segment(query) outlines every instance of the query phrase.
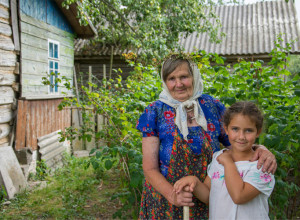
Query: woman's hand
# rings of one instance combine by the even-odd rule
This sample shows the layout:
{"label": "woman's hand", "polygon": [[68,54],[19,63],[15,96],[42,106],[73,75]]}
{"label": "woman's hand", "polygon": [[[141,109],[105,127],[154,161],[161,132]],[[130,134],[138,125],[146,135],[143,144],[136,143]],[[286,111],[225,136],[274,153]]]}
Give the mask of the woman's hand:
{"label": "woman's hand", "polygon": [[229,162],[233,163],[234,162],[231,155],[228,150],[224,150],[222,154],[219,155],[216,159],[218,162],[224,166],[226,162],[227,163]]}
{"label": "woman's hand", "polygon": [[193,195],[192,192],[189,192],[189,187],[187,186],[177,193],[176,194],[175,190],[173,191],[172,198],[173,201],[170,201],[172,204],[178,207],[185,206],[194,206],[194,202],[193,204],[192,199]]}
{"label": "woman's hand", "polygon": [[275,156],[264,146],[262,145],[257,145],[255,148],[255,152],[253,156],[250,161],[254,161],[258,160],[257,168],[260,169],[263,165],[263,167],[262,171],[274,174],[277,168],[277,164]]}

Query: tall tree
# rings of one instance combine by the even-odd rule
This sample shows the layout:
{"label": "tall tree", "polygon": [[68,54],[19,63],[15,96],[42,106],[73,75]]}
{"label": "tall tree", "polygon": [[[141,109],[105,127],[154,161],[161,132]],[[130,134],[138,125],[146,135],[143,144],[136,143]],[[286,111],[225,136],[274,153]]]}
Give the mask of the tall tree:
{"label": "tall tree", "polygon": [[[82,19],[83,24],[87,22],[87,17],[96,27],[99,35],[93,41],[105,44],[118,46],[124,48],[130,48],[132,51],[137,52],[144,58],[162,57],[167,54],[170,50],[179,49],[178,43],[180,34],[187,35],[196,32],[200,33],[205,32],[209,33],[212,41],[220,41],[222,35],[218,31],[221,25],[219,19],[215,16],[213,4],[217,4],[212,0],[116,0],[80,0],[79,15]],[[78,1],[76,0],[65,0],[64,6]]]}

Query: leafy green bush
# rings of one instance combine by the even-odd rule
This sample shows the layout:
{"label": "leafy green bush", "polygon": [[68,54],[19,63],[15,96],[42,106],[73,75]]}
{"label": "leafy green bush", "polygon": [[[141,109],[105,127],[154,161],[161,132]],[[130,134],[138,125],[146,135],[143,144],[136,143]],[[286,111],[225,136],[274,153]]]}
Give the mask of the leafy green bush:
{"label": "leafy green bush", "polygon": [[[89,141],[95,136],[96,143],[100,141],[106,145],[98,149],[94,149],[89,153],[93,156],[86,163],[86,167],[92,166],[100,179],[110,168],[116,168],[120,170],[120,181],[122,186],[117,194],[112,195],[112,199],[119,199],[123,204],[121,210],[115,213],[115,217],[121,218],[137,218],[142,188],[142,182],[144,178],[142,167],[142,163],[141,134],[135,127],[137,121],[144,108],[151,102],[157,98],[160,92],[161,84],[155,67],[151,66],[147,66],[129,61],[129,65],[133,66],[134,70],[124,83],[120,75],[117,79],[103,80],[100,85],[88,83],[93,88],[91,92],[87,87],[82,86],[81,91],[80,103],[78,103],[76,98],[67,99],[59,106],[62,108],[69,105],[75,105],[81,108],[83,113],[83,125],[78,132],[71,128],[67,129],[65,133],[63,134],[65,138],[74,139],[75,132],[81,139]],[[103,115],[108,122],[103,130],[95,133],[93,126],[97,126],[90,119],[96,115]]]}

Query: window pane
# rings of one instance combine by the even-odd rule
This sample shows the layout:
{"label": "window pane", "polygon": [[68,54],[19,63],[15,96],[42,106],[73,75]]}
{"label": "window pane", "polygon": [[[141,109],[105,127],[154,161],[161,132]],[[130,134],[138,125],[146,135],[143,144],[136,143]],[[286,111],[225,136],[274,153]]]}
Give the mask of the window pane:
{"label": "window pane", "polygon": [[49,62],[50,68],[51,69],[53,69],[53,61],[51,61]]}
{"label": "window pane", "polygon": [[54,58],[58,58],[58,45],[56,44],[54,44]]}
{"label": "window pane", "polygon": [[[58,83],[56,81],[55,85],[54,89],[55,87],[55,92],[58,92]],[[55,74],[55,78],[57,81],[57,74]],[[56,73],[57,73],[57,72],[56,71]]]}
{"label": "window pane", "polygon": [[54,69],[58,71],[58,62],[55,62],[55,66]]}
{"label": "window pane", "polygon": [[53,87],[52,86],[54,82],[53,83],[54,79],[54,76],[52,75],[50,75],[50,92],[53,92]]}
{"label": "window pane", "polygon": [[53,57],[53,43],[49,42],[49,57]]}

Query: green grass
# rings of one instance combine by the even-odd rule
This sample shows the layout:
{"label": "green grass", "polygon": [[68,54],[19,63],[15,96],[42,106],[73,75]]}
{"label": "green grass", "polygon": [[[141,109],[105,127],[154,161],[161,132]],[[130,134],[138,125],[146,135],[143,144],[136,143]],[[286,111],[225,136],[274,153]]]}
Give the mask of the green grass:
{"label": "green grass", "polygon": [[59,169],[52,175],[46,177],[47,185],[45,188],[30,192],[26,191],[19,194],[12,200],[10,205],[0,205],[0,219],[83,219],[112,218],[113,213],[118,210],[119,205],[118,201],[111,201],[110,198],[113,193],[118,189],[118,182],[117,173],[111,172],[107,175],[100,178],[94,172],[92,168],[85,169],[85,159],[80,158],[67,157],[64,164],[63,168]]}

